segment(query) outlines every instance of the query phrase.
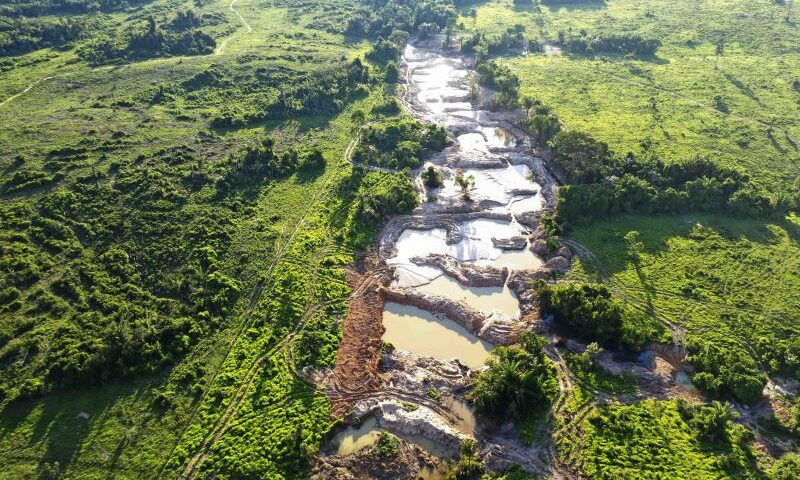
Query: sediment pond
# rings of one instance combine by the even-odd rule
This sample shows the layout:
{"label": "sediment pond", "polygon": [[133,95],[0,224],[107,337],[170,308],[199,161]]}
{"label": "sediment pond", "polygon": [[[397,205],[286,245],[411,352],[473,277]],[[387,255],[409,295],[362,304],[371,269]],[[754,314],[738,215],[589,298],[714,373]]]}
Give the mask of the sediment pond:
{"label": "sediment pond", "polygon": [[507,286],[495,287],[465,287],[456,280],[445,275],[441,275],[428,283],[420,285],[416,290],[431,295],[439,295],[455,301],[463,302],[475,308],[488,316],[499,315],[506,317],[515,317],[519,315],[519,302],[515,295]]}
{"label": "sediment pond", "polygon": [[[408,45],[403,56],[406,73],[406,92],[403,98],[410,114],[416,118],[444,126],[456,141],[422,167],[434,166],[443,177],[443,186],[425,192],[426,203],[414,214],[425,220],[425,228],[408,228],[397,232],[391,255],[384,260],[395,270],[394,288],[413,288],[421,294],[440,297],[465,304],[488,318],[517,319],[520,314],[519,301],[506,285],[477,288],[463,285],[437,268],[419,261],[430,255],[447,255],[460,262],[482,267],[506,268],[510,271],[538,269],[543,262],[529,250],[526,239],[531,231],[516,218],[541,210],[546,202],[532,170],[533,160],[526,150],[526,141],[501,114],[496,114],[476,106],[470,83],[474,75],[467,60],[442,54],[438,49]],[[492,346],[453,321],[440,318],[417,307],[387,303],[383,314],[384,338],[398,348],[422,355],[443,359],[457,358],[474,369],[482,366]],[[465,191],[454,181],[459,174],[474,179],[473,186]],[[453,216],[465,207],[472,208],[473,214],[454,223]]]}
{"label": "sediment pond", "polygon": [[[377,442],[381,433],[385,431],[378,423],[374,417],[368,417],[363,420],[359,426],[351,426],[340,432],[333,438],[332,445],[336,447],[336,455],[349,455],[371,446]],[[447,459],[453,456],[455,452],[448,451],[443,449],[435,443],[428,439],[419,435],[398,435],[409,443],[416,444],[433,455],[443,459]],[[436,471],[430,468],[430,474]]]}
{"label": "sediment pond", "polygon": [[[552,181],[542,166],[542,160],[531,156],[527,136],[514,127],[515,113],[494,113],[478,106],[484,101],[473,96],[473,72],[469,60],[443,55],[433,41],[428,49],[408,44],[404,53],[405,89],[401,99],[408,113],[419,120],[444,126],[452,142],[441,152],[434,154],[415,174],[422,204],[409,216],[395,217],[388,223],[380,239],[380,260],[393,270],[394,279],[384,284],[383,339],[399,350],[388,354],[384,394],[361,402],[362,425],[341,431],[333,441],[341,456],[375,443],[384,427],[437,456],[446,457],[456,453],[441,451],[444,445],[455,451],[462,438],[480,435],[473,413],[463,398],[474,372],[484,367],[493,347],[511,341],[522,318],[520,303],[514,291],[519,292],[519,276],[511,277],[514,272],[539,269],[544,262],[532,252],[529,239],[538,222],[535,213],[553,205]],[[443,394],[433,407],[429,405],[423,410],[405,410],[409,395],[430,395],[431,383],[437,382]],[[437,188],[426,188],[418,175],[430,166],[438,171],[444,183]],[[388,405],[406,412],[418,412],[408,419],[380,410]],[[443,477],[441,470],[425,470],[420,476],[431,480]],[[403,385],[403,394],[397,399],[385,400],[399,385]],[[459,175],[472,179],[467,188],[455,181]],[[403,432],[420,432],[420,438],[408,438]],[[419,405],[431,402],[427,396]]]}
{"label": "sediment pond", "polygon": [[383,338],[397,348],[415,353],[424,356],[447,360],[457,358],[471,368],[476,369],[480,368],[488,357],[491,347],[489,343],[480,339],[461,326],[451,320],[439,318],[424,310],[411,306],[388,302],[385,307],[383,315],[383,323],[386,330]]}

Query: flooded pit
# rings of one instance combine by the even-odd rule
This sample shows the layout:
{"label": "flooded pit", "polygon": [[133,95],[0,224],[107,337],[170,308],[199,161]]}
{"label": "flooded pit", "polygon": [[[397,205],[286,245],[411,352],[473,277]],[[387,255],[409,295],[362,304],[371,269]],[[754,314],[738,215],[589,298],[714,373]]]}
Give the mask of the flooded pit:
{"label": "flooded pit", "polygon": [[[331,442],[336,448],[336,455],[349,455],[376,444],[379,438],[381,433],[391,433],[380,426],[375,418],[371,416],[364,419],[358,427],[350,426],[344,430],[335,435]],[[428,452],[435,457],[442,459],[447,459],[453,457],[454,452],[444,449],[439,445],[432,441],[420,435],[393,434],[409,443],[415,444]],[[474,416],[473,418],[473,429],[474,427]]]}
{"label": "flooded pit", "polygon": [[680,371],[675,374],[674,379],[676,384],[683,389],[690,392],[697,392],[698,390],[691,380],[690,376],[684,371]]}
{"label": "flooded pit", "polygon": [[530,251],[527,247],[520,250],[505,250],[495,247],[492,239],[506,239],[526,235],[524,228],[515,222],[489,219],[479,219],[461,223],[459,227],[462,235],[461,241],[447,245],[447,231],[441,227],[427,230],[407,229],[400,234],[396,243],[396,255],[387,260],[387,264],[394,266],[397,279],[396,285],[417,287],[429,283],[441,275],[441,271],[434,267],[417,265],[410,260],[415,257],[425,257],[432,254],[448,255],[461,262],[514,270],[532,270],[542,266],[542,260]]}
{"label": "flooded pit", "polygon": [[458,417],[454,425],[459,431],[468,435],[473,435],[476,431],[477,422],[473,408],[464,402],[451,396],[442,397],[441,403],[449,410]]}
{"label": "flooded pit", "polygon": [[370,417],[361,422],[361,426],[355,427],[351,426],[336,435],[331,443],[337,448],[336,455],[348,455],[357,452],[362,449],[373,445],[376,443],[381,432],[377,425],[376,418]]}
{"label": "flooded pit", "polygon": [[445,275],[440,275],[429,283],[418,286],[417,290],[423,293],[445,297],[457,302],[462,302],[488,315],[499,314],[508,317],[515,317],[519,315],[519,301],[507,286],[499,287],[470,287],[464,286],[454,279]]}
{"label": "flooded pit", "polygon": [[391,343],[397,348],[423,356],[437,358],[446,361],[457,358],[472,369],[478,369],[483,366],[492,347],[489,343],[480,339],[453,321],[446,319],[440,319],[429,312],[412,306],[403,305],[392,302],[387,302],[383,314],[383,325],[386,329],[383,339]]}
{"label": "flooded pit", "polygon": [[[542,209],[543,202],[539,193],[541,187],[531,179],[532,174],[528,165],[510,165],[505,168],[479,169],[463,169],[463,176],[473,176],[474,185],[469,194],[474,201],[489,200],[506,205],[510,202],[522,201],[535,198],[536,202],[527,204],[527,211],[537,211]],[[455,174],[453,176],[444,180],[443,185],[437,192],[437,196],[443,199],[459,198],[463,193],[455,182]],[[516,195],[514,191],[537,192],[531,195]]]}

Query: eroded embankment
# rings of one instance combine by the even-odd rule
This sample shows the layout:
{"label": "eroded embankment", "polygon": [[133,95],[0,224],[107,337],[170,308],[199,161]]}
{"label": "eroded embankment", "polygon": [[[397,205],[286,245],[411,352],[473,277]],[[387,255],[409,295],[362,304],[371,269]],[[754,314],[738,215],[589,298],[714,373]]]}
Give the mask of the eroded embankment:
{"label": "eroded embankment", "polygon": [[378,391],[380,387],[379,372],[379,362],[382,337],[384,330],[380,320],[384,306],[384,301],[378,290],[391,281],[390,272],[373,265],[364,273],[351,269],[347,271],[348,283],[354,293],[351,297],[348,313],[343,324],[343,337],[337,356],[332,383],[329,389],[332,405],[331,416],[340,417],[349,411],[355,403],[366,394]]}

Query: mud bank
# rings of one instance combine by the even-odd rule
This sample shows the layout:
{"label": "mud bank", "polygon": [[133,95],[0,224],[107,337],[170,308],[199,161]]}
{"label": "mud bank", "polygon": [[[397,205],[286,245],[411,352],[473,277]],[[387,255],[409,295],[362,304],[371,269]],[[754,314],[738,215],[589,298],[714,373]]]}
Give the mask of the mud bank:
{"label": "mud bank", "polygon": [[381,455],[376,446],[372,445],[348,455],[320,455],[315,458],[310,477],[313,480],[372,480],[378,478],[388,480],[415,480],[423,478],[437,467],[440,461],[428,453],[424,448],[401,439],[398,449],[389,456]]}

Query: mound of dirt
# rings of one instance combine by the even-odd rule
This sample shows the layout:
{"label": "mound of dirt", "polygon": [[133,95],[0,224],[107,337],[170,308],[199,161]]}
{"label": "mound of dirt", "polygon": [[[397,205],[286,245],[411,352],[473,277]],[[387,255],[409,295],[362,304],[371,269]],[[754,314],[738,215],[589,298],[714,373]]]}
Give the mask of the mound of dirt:
{"label": "mound of dirt", "polygon": [[378,391],[380,384],[378,375],[380,358],[381,338],[384,332],[381,320],[384,306],[384,299],[378,292],[378,288],[387,285],[392,280],[388,273],[363,274],[349,269],[348,274],[348,282],[354,293],[351,298],[348,313],[343,325],[342,341],[338,352],[330,398],[332,403],[331,417],[341,417],[361,398],[366,394]]}

